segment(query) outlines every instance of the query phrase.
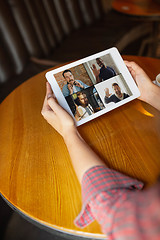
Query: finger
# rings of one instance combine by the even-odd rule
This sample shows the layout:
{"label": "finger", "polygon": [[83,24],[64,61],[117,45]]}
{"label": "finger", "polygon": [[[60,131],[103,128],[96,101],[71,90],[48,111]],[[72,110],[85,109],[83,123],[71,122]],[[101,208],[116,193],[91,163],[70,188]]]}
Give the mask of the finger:
{"label": "finger", "polygon": [[52,98],[49,98],[48,100],[48,104],[55,114],[59,115],[64,114],[65,110],[57,103],[56,99]]}
{"label": "finger", "polygon": [[50,84],[47,82],[46,83],[46,93],[45,98],[43,104],[43,105],[41,113],[43,112],[43,113],[48,110],[51,110],[48,104],[47,100],[49,95],[51,95],[49,96],[53,95]]}
{"label": "finger", "polygon": [[127,66],[132,66],[133,62],[128,61],[124,60],[124,62],[126,65]]}
{"label": "finger", "polygon": [[51,86],[47,81],[46,83],[46,93],[47,99],[51,98],[51,97],[55,98],[55,96],[51,88]]}
{"label": "finger", "polygon": [[46,82],[46,90],[47,96],[49,94],[53,94],[53,92],[49,83],[50,82]]}
{"label": "finger", "polygon": [[127,66],[127,68],[131,74],[132,71],[134,71],[132,67]]}
{"label": "finger", "polygon": [[134,62],[132,62],[124,61],[129,71],[134,78],[136,75],[137,70],[140,70],[140,67]]}
{"label": "finger", "polygon": [[132,68],[134,71],[141,70],[141,67],[136,63],[132,61],[131,62],[125,61],[124,61],[127,67]]}

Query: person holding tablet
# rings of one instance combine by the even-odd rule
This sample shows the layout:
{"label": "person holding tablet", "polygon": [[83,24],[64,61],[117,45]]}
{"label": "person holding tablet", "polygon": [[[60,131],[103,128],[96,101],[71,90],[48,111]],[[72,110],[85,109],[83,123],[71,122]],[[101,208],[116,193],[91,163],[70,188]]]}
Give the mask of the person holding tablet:
{"label": "person holding tablet", "polygon": [[[160,239],[160,181],[154,186],[149,189],[142,191],[139,190],[143,188],[143,183],[122,174],[112,169],[109,169],[106,165],[84,141],[76,129],[74,121],[70,115],[57,103],[49,83],[47,83],[47,89],[43,107],[42,110],[42,115],[53,128],[63,137],[71,158],[72,163],[78,178],[82,186],[83,206],[82,210],[78,217],[75,220],[75,224],[80,227],[84,227],[95,219],[98,221],[101,226],[102,230],[107,236],[108,238],[115,239],[131,240],[148,239],[156,240]],[[144,71],[135,63],[125,61],[125,63],[138,86],[141,93],[140,99],[150,104],[154,107],[160,110],[160,88],[152,83],[150,79]]]}

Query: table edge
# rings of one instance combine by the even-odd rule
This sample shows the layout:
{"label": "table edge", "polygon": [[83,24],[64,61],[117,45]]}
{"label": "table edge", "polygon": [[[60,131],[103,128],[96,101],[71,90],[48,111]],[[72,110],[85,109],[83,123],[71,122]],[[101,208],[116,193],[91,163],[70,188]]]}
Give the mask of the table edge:
{"label": "table edge", "polygon": [[87,232],[83,232],[79,230],[78,231],[76,230],[69,229],[54,225],[46,223],[46,222],[39,219],[37,219],[33,216],[20,209],[20,208],[13,204],[1,193],[0,194],[0,195],[2,198],[7,204],[10,207],[17,213],[25,219],[31,223],[35,224],[34,225],[51,233],[55,232],[55,234],[58,232],[64,235],[65,234],[66,234],[70,237],[79,237],[79,239],[83,239],[84,237],[89,239],[92,238],[99,240],[101,240],[106,239],[106,235],[102,233],[102,234],[91,233]]}

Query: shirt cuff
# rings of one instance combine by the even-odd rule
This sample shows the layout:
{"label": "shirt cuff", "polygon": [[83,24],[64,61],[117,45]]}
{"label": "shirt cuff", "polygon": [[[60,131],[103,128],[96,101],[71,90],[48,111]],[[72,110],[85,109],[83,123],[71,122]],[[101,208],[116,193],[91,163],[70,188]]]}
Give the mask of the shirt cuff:
{"label": "shirt cuff", "polygon": [[96,196],[102,192],[109,191],[115,189],[123,189],[138,190],[142,189],[143,185],[143,183],[135,179],[133,179],[118,172],[112,169],[110,169],[104,166],[96,166],[91,168],[87,171],[85,173],[82,180],[82,203],[83,201],[82,209],[80,213],[76,218],[74,222],[76,226],[83,228],[90,224],[91,222],[95,220],[90,208],[89,204],[91,200],[95,198]]}

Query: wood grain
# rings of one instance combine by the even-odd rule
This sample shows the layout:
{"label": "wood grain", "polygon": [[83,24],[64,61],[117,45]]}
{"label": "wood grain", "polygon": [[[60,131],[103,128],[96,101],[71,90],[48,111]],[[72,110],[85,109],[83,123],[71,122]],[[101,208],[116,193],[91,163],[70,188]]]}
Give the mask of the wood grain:
{"label": "wood grain", "polygon": [[[96,221],[89,226],[83,229],[76,228],[73,221],[81,209],[81,189],[71,164],[68,152],[61,136],[53,129],[49,126],[40,114],[45,94],[45,71],[35,76],[24,83],[15,90],[4,100],[0,106],[0,192],[11,204],[29,217],[47,226],[77,235],[85,236],[106,238],[101,232],[99,225]],[[109,166],[131,176],[141,180],[145,183],[147,187],[155,183],[160,171],[160,162],[159,158],[160,154],[160,116],[158,111],[150,106],[138,100],[135,100],[96,119],[79,127],[79,131],[87,142],[102,158]],[[145,69],[148,74],[153,81],[160,70],[160,60],[148,58],[129,56],[123,58],[129,60],[134,60]]]}

